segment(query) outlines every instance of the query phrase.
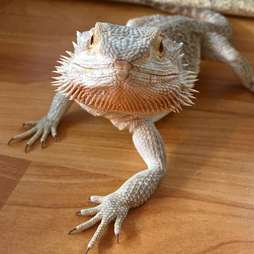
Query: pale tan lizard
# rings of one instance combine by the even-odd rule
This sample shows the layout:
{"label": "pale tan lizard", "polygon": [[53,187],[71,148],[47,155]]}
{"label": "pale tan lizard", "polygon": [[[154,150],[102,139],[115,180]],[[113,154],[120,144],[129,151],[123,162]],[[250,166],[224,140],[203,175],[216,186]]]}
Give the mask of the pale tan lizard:
{"label": "pale tan lizard", "polygon": [[74,43],[74,52],[67,52],[68,56],[61,57],[60,65],[55,68],[58,75],[54,83],[57,87],[57,92],[46,116],[39,120],[25,123],[32,128],[12,138],[10,142],[30,138],[26,143],[26,152],[39,138],[43,147],[49,134],[55,137],[57,133],[57,127],[62,117],[72,103],[75,102],[92,115],[105,117],[111,121],[117,128],[130,130],[135,147],[147,165],[147,169],[137,173],[111,194],[103,196],[91,196],[91,201],[99,204],[92,208],[81,209],[77,215],[94,215],[91,219],[75,227],[69,234],[80,232],[100,222],[99,226],[88,244],[86,252],[91,249],[103,234],[108,224],[114,221],[114,233],[118,239],[122,224],[127,215],[129,209],[140,206],[152,195],[166,171],[167,165],[163,142],[154,122],[171,112],[179,112],[183,106],[192,105],[193,94],[195,90],[193,88],[199,68],[201,57],[220,61],[230,65],[244,86],[251,91],[254,92],[254,73],[248,61],[230,44],[231,28],[226,18],[219,14],[209,10],[186,8],[177,8],[173,10],[191,17],[158,15],[137,18],[129,20],[125,26],[98,22],[90,31],[82,32],[77,32],[77,43]]}

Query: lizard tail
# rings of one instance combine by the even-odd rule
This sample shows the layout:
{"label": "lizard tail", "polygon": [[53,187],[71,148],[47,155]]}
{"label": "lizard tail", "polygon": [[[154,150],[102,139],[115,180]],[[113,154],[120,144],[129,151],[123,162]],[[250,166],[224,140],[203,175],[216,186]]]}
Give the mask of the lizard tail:
{"label": "lizard tail", "polygon": [[209,6],[204,5],[204,8],[199,8],[199,6],[189,5],[183,3],[179,4],[173,2],[177,2],[179,1],[174,1],[166,0],[168,1],[158,0],[113,0],[119,2],[123,2],[139,4],[152,7],[160,10],[167,13],[172,14],[187,16],[201,21],[206,22],[212,27],[215,32],[222,34],[227,37],[231,37],[232,31],[231,27],[226,17],[225,17],[219,13],[209,9]]}
{"label": "lizard tail", "polygon": [[196,0],[110,0],[112,1],[119,2],[123,2],[148,6],[154,7],[160,9],[164,9],[167,5],[169,9],[170,8],[177,6],[181,7],[204,8],[219,12],[225,14],[240,16],[249,17],[254,17],[254,7],[253,0],[204,0],[200,1]]}
{"label": "lizard tail", "polygon": [[164,4],[154,3],[153,1],[149,1],[152,7],[159,9],[170,14],[174,14],[186,16],[208,23],[214,31],[219,33],[222,34],[228,38],[230,38],[232,34],[232,30],[231,26],[226,17],[219,13],[206,8],[200,8],[184,6],[174,6],[173,4],[169,4],[165,3]]}

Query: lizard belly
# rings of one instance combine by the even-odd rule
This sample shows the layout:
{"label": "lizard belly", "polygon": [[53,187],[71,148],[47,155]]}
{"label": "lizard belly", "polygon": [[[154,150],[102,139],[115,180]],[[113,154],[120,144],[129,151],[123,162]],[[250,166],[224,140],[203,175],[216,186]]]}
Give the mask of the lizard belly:
{"label": "lizard belly", "polygon": [[111,121],[112,124],[120,130],[123,130],[131,127],[130,124],[134,124],[133,123],[142,119],[149,119],[153,121],[151,122],[156,122],[170,113],[170,111],[166,111],[153,114],[130,114],[118,112],[105,112],[101,111],[89,106],[83,105],[85,104],[80,104],[81,108],[82,108],[89,113],[94,116],[98,116],[103,117]]}

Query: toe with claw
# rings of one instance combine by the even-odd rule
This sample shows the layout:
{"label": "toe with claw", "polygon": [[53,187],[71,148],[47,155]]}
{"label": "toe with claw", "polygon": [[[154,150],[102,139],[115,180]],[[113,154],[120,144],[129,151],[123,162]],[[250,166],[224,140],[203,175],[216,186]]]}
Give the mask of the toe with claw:
{"label": "toe with claw", "polygon": [[31,149],[32,145],[36,143],[36,141],[40,139],[41,148],[45,148],[46,146],[46,141],[50,133],[55,140],[57,133],[56,129],[58,122],[54,120],[47,117],[43,117],[41,120],[37,121],[30,121],[23,123],[23,127],[28,130],[24,132],[17,135],[13,137],[8,141],[8,145],[13,144],[11,143],[16,142],[29,138],[25,146],[25,152],[27,153]]}
{"label": "toe with claw", "polygon": [[76,215],[81,216],[93,216],[88,220],[78,225],[69,232],[70,235],[75,234],[83,231],[99,223],[97,229],[92,237],[89,242],[85,253],[87,253],[103,235],[108,225],[114,220],[114,235],[115,233],[117,244],[119,241],[119,237],[122,224],[127,215],[129,209],[128,205],[124,201],[124,200],[119,193],[115,192],[106,196],[90,196],[90,200],[98,204],[97,206],[90,208],[81,209],[80,211],[76,212]]}

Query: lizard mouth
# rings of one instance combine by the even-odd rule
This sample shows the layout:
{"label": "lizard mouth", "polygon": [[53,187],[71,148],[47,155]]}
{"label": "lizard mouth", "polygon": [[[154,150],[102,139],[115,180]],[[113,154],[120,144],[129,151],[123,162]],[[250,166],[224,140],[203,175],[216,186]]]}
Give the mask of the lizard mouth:
{"label": "lizard mouth", "polygon": [[87,65],[83,65],[74,62],[73,64],[81,68],[86,71],[95,71],[99,70],[103,71],[103,70],[107,71],[111,70],[126,71],[134,70],[137,73],[145,74],[150,75],[158,76],[162,77],[177,74],[166,70],[162,70],[157,68],[155,69],[142,67],[138,65],[132,65],[132,67],[127,67],[117,66],[113,64],[101,65],[95,65],[91,66]]}
{"label": "lizard mouth", "polygon": [[145,85],[141,85],[136,82],[116,82],[115,84],[99,85],[101,84],[90,86],[84,83],[79,83],[72,81],[67,84],[58,84],[58,89],[57,90],[62,92],[72,100],[75,100],[78,104],[88,106],[103,112],[117,112],[139,114],[137,113],[148,114],[163,111],[169,111],[178,112],[182,109],[182,105],[186,106],[190,106],[193,104],[192,99],[195,97],[192,95],[195,91],[189,83],[193,83],[193,75],[190,73],[186,73],[185,77],[181,77],[185,81],[187,85],[181,84],[181,79],[178,77],[173,78],[170,83],[167,82],[163,82],[158,85],[152,86],[144,82]]}
{"label": "lizard mouth", "polygon": [[58,86],[57,91],[60,91],[72,100],[75,100],[78,104],[91,107],[102,112],[116,112],[137,114],[142,113],[147,114],[165,111],[179,112],[183,106],[189,106],[193,104],[192,99],[194,98],[193,93],[196,92],[193,88],[193,84],[196,79],[196,73],[187,70],[181,69],[181,62],[171,65],[169,71],[165,66],[162,69],[160,64],[153,64],[158,67],[154,69],[149,66],[142,66],[127,63],[123,61],[117,62],[109,62],[106,64],[80,64],[70,60],[65,60],[62,66],[58,67],[56,72],[61,76],[56,78],[55,85]]}
{"label": "lizard mouth", "polygon": [[175,72],[171,72],[157,69],[145,68],[138,66],[134,65],[128,66],[120,66],[115,64],[105,65],[97,65],[96,66],[83,65],[76,63],[73,64],[77,66],[83,70],[86,78],[90,80],[94,80],[96,87],[100,78],[104,85],[106,79],[110,85],[115,84],[119,81],[120,82],[125,81],[129,78],[129,82],[134,82],[140,85],[144,85],[144,86],[156,84],[160,82],[169,82],[175,79],[179,75]]}

